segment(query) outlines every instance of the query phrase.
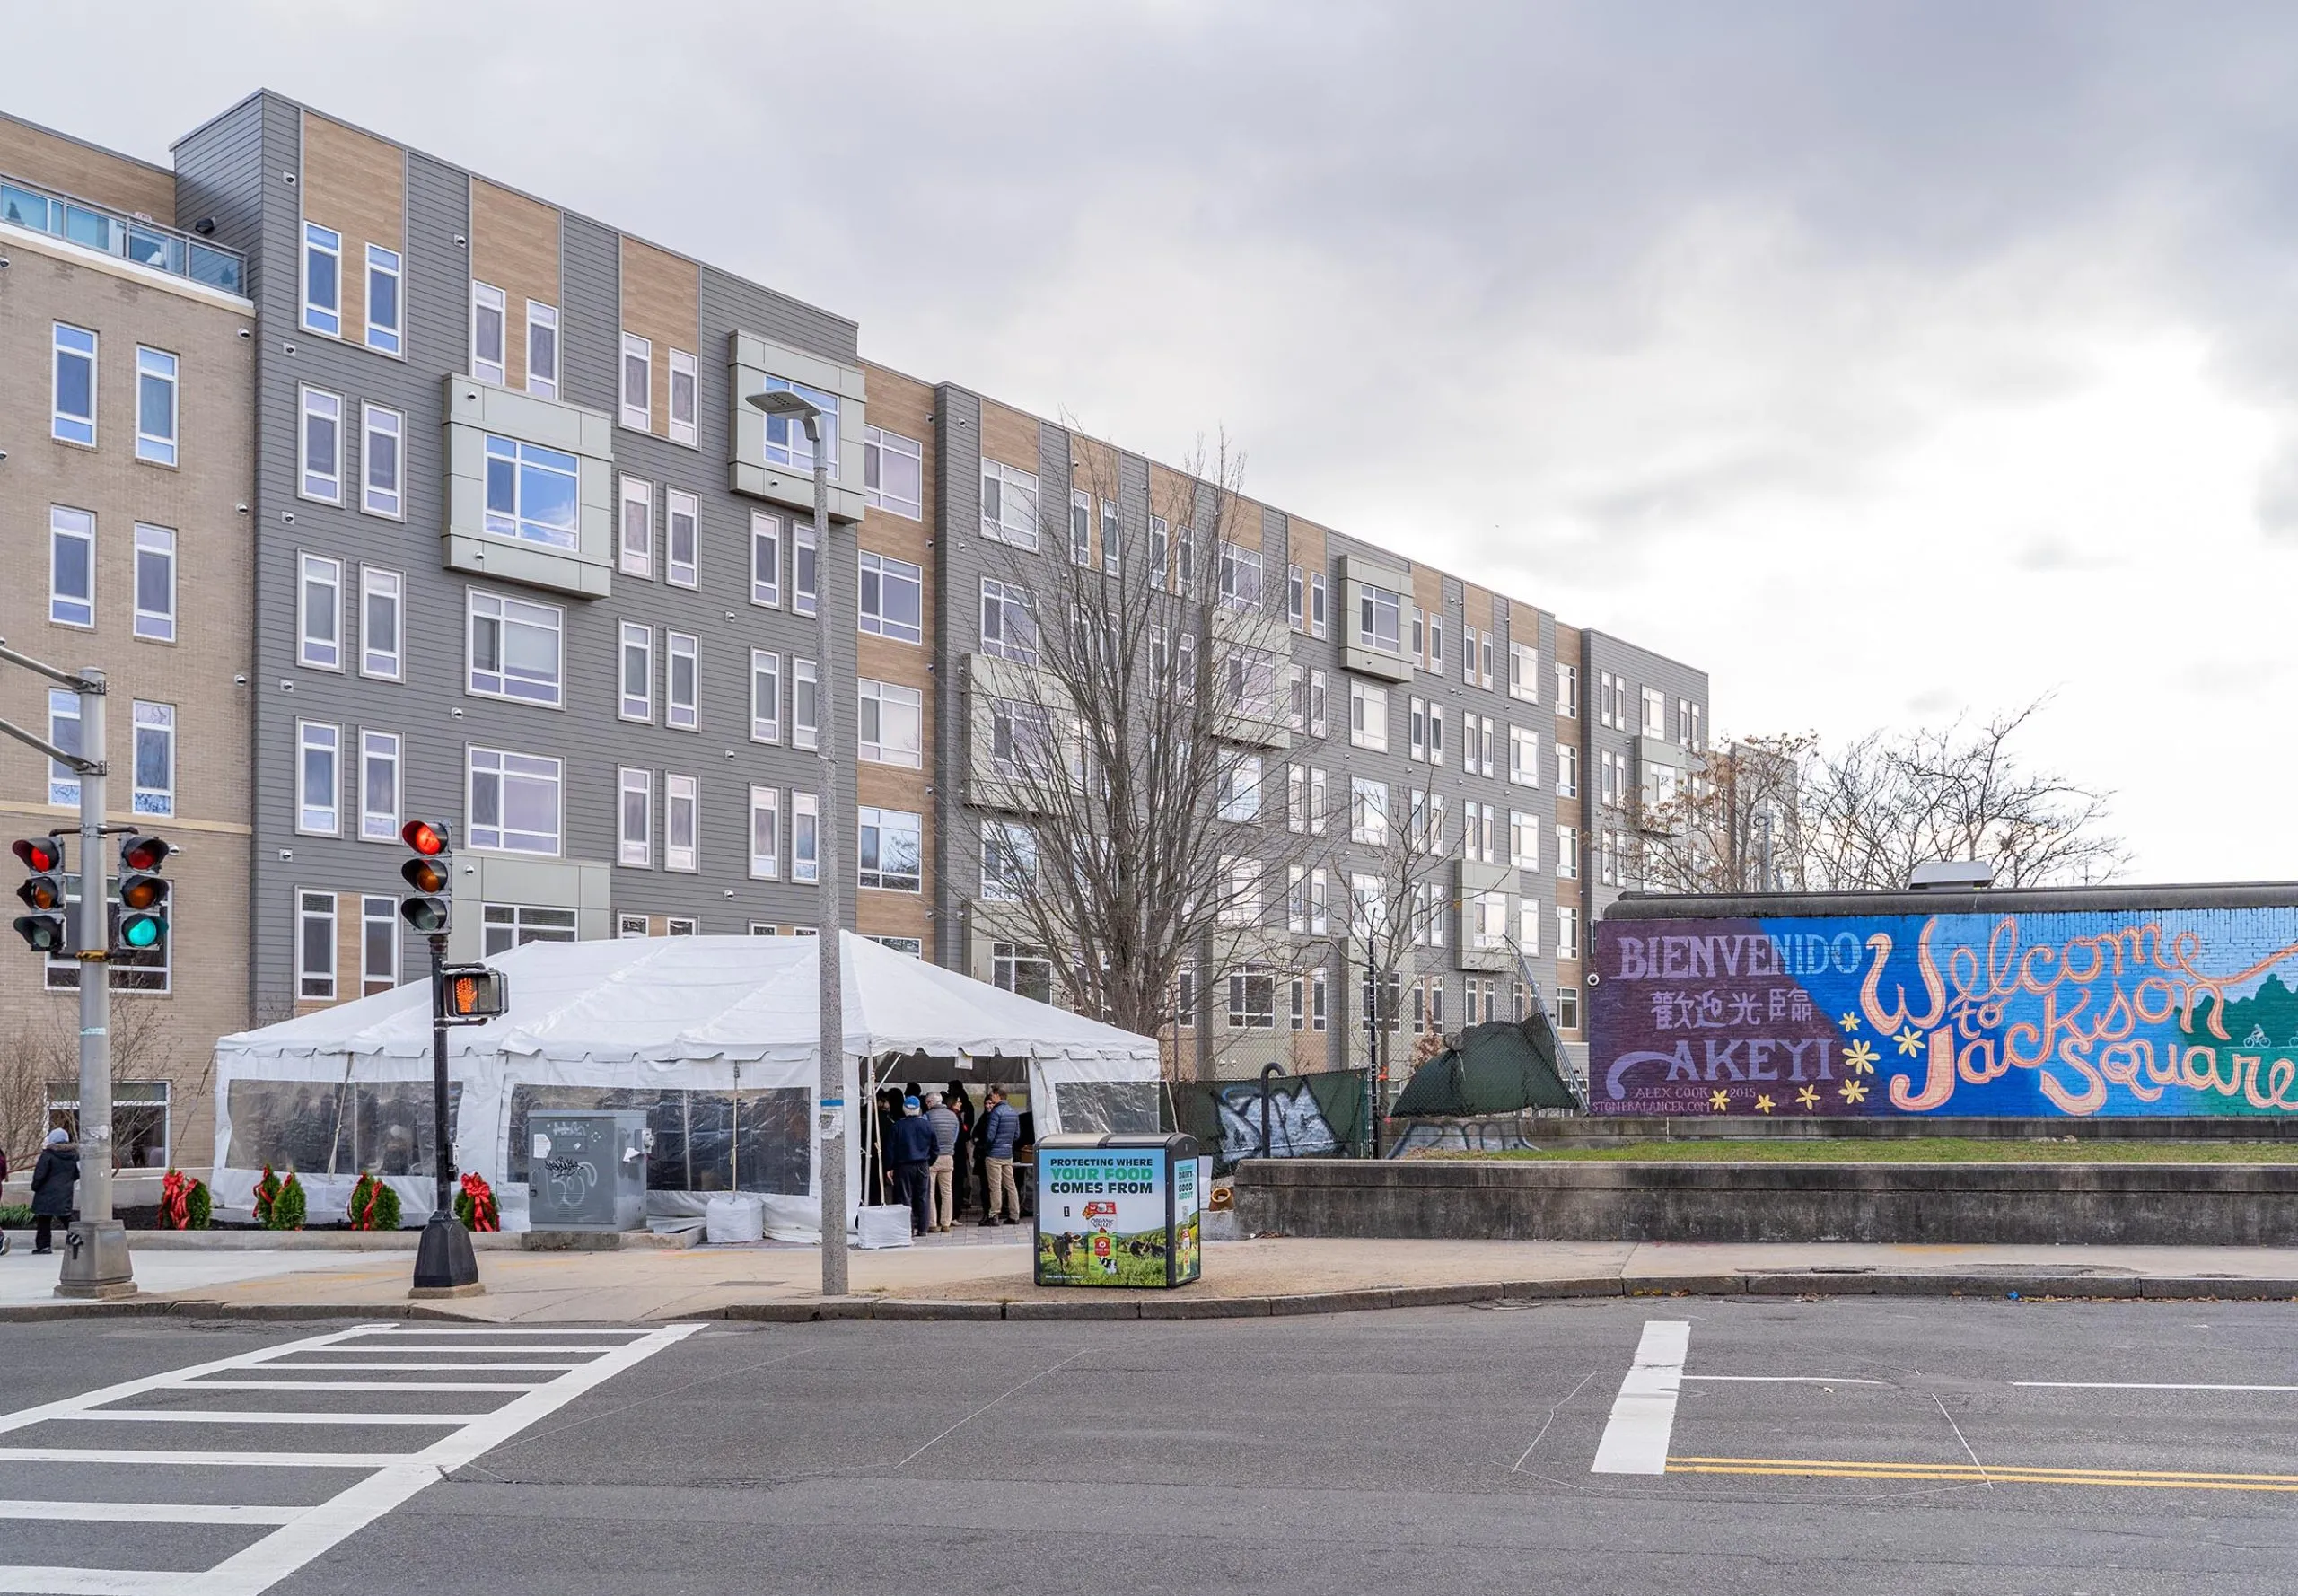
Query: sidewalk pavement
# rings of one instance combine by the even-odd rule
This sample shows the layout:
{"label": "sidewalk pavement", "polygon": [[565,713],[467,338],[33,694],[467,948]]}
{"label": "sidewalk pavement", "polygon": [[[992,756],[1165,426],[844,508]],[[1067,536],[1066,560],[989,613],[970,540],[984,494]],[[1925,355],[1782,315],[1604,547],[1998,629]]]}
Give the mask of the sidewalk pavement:
{"label": "sidewalk pavement", "polygon": [[434,1315],[496,1322],[629,1322],[680,1319],[1197,1317],[1296,1313],[1498,1299],[1666,1293],[2298,1298],[2298,1249],[1526,1242],[1267,1238],[1206,1243],[1204,1280],[1172,1292],[1035,1287],[1026,1232],[987,1244],[943,1242],[852,1255],[852,1297],[822,1300],[816,1250],[784,1245],[570,1252],[486,1250],[478,1255],[484,1295],[409,1305],[410,1253],[136,1250],[134,1260],[142,1295],[116,1304],[63,1303],[50,1295],[57,1260],[13,1252],[0,1261],[0,1320],[92,1311],[293,1318]]}

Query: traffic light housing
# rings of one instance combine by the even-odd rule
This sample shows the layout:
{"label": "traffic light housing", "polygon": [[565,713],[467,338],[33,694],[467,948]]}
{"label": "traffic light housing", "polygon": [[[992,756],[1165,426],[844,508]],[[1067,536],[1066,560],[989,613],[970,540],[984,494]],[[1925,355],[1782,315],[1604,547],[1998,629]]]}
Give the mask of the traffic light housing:
{"label": "traffic light housing", "polygon": [[176,850],[171,844],[157,835],[139,834],[126,838],[119,846],[119,917],[117,938],[122,951],[145,952],[160,949],[169,933],[168,902],[172,884],[158,873],[165,860]]}
{"label": "traffic light housing", "polygon": [[31,874],[17,889],[16,895],[31,913],[14,918],[13,928],[31,949],[43,954],[61,953],[66,950],[67,889],[62,873],[65,859],[62,845],[52,837],[17,839],[12,850]]}
{"label": "traffic light housing", "polygon": [[501,1015],[507,1011],[507,979],[502,972],[484,964],[449,966],[443,968],[442,1018],[450,1024],[476,1024]]}
{"label": "traffic light housing", "polygon": [[444,934],[450,917],[451,870],[450,833],[446,825],[415,819],[401,827],[401,838],[416,855],[403,863],[399,873],[412,892],[400,905],[400,916],[412,929],[427,935]]}

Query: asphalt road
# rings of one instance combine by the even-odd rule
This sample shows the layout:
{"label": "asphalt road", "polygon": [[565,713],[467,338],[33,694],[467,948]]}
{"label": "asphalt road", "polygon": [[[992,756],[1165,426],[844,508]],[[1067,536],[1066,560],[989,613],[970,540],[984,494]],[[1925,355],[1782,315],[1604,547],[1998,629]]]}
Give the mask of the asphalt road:
{"label": "asphalt road", "polygon": [[[647,1354],[622,1335],[627,1368],[496,1376],[506,1382],[596,1381],[497,1443],[298,1564],[269,1588],[283,1592],[723,1593],[749,1592],[2285,1592],[2298,1587],[2298,1305],[1658,1299],[1185,1323],[853,1323],[701,1329]],[[0,1442],[0,1564],[183,1572],[101,1589],[198,1590],[185,1574],[297,1532],[263,1522],[52,1521],[38,1504],[76,1495],[118,1503],[305,1505],[352,1484],[355,1470],[58,1460],[41,1448],[400,1451],[434,1443],[443,1428],[83,1420],[13,1426]],[[300,1343],[332,1327],[189,1327],[79,1321],[0,1330],[0,1405],[17,1412],[110,1384]],[[168,1389],[106,1406],[422,1413],[528,1399],[461,1393],[248,1389]],[[557,1330],[452,1344],[405,1325],[352,1344],[475,1368],[595,1360]],[[339,1347],[276,1355],[264,1368],[314,1369],[362,1354]],[[380,1387],[470,1375],[318,1374]],[[1657,1468],[1666,1473],[1594,1473],[1599,1453]],[[1681,1371],[1635,1369],[1676,1345]]]}

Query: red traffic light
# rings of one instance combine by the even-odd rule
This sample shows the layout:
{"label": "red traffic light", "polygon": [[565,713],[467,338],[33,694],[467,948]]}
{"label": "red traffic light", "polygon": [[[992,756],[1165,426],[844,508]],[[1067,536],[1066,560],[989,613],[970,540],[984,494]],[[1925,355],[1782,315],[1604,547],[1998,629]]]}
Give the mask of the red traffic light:
{"label": "red traffic light", "polygon": [[406,823],[399,833],[403,842],[416,852],[427,857],[446,854],[449,846],[447,827],[416,819]]}
{"label": "red traffic light", "polygon": [[64,853],[61,844],[53,838],[29,838],[17,840],[13,846],[13,851],[29,870],[38,873],[49,873],[63,869]]}
{"label": "red traffic light", "polygon": [[145,872],[157,870],[176,849],[163,838],[155,835],[135,835],[123,841],[119,849],[119,862],[123,872]]}

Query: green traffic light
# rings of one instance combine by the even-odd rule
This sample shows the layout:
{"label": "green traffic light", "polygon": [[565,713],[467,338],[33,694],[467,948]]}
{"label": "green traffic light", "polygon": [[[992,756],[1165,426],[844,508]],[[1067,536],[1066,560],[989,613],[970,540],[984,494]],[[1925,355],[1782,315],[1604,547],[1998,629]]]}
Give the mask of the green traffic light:
{"label": "green traffic light", "polygon": [[129,949],[148,950],[158,945],[165,934],[165,922],[156,915],[138,913],[124,916],[120,923],[121,942]]}

